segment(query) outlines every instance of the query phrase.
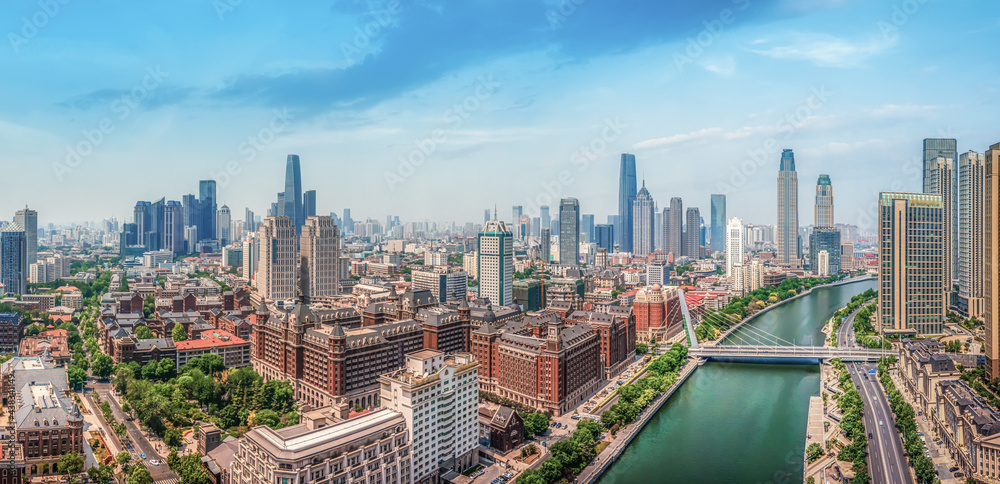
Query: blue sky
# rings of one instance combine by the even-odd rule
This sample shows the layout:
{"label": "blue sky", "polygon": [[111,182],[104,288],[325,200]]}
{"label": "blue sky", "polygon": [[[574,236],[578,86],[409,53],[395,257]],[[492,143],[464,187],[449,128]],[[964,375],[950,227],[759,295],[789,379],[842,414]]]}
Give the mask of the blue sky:
{"label": "blue sky", "polygon": [[565,195],[579,198],[583,213],[595,213],[599,222],[616,211],[618,161],[622,152],[635,152],[640,176],[660,206],[676,195],[708,214],[710,193],[727,192],[730,214],[759,224],[775,222],[775,179],[781,148],[795,149],[800,182],[800,221],[811,224],[814,183],[820,173],[829,173],[834,184],[837,222],[869,225],[877,190],[920,190],[918,161],[923,137],[956,137],[961,151],[983,151],[1000,140],[996,117],[1000,80],[995,47],[1000,29],[1000,4],[993,1],[750,0],[656,1],[620,0],[430,0],[303,2],[219,0],[150,2],[6,1],[0,8],[7,43],[1,45],[0,164],[9,177],[0,201],[0,212],[10,213],[26,204],[39,210],[41,223],[129,217],[135,201],[196,194],[199,179],[217,178],[220,199],[241,215],[245,206],[262,215],[283,186],[285,156],[294,152],[302,158],[304,189],[317,189],[319,213],[351,208],[355,219],[393,214],[408,220],[481,221],[483,208],[497,206],[505,218],[514,203],[531,207]]}

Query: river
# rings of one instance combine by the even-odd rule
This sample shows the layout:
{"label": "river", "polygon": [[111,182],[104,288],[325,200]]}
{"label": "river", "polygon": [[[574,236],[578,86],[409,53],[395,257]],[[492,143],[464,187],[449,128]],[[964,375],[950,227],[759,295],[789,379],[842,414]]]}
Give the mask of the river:
{"label": "river", "polygon": [[[711,362],[698,369],[648,423],[616,462],[601,478],[600,484],[663,483],[793,483],[802,481],[802,463],[809,396],[819,395],[819,368],[815,365],[772,365]],[[809,294],[768,311],[751,322],[754,327],[801,345],[819,345],[823,343],[822,324],[836,310],[846,305],[853,296],[877,285],[873,279],[839,286],[818,288]],[[743,329],[735,334],[747,338],[754,331]]]}

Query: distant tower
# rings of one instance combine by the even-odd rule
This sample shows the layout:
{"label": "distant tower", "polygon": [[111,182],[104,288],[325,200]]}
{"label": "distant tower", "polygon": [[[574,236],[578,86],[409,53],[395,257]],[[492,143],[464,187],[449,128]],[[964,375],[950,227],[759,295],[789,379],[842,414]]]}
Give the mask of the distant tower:
{"label": "distant tower", "polygon": [[220,246],[227,246],[231,241],[231,231],[232,219],[230,210],[227,205],[223,205],[218,211],[217,218],[217,233]]}
{"label": "distant tower", "polygon": [[734,270],[737,266],[742,266],[744,261],[744,229],[744,225],[741,219],[734,217],[728,221],[725,240],[726,244],[726,277],[732,277]]}
{"label": "distant tower", "polygon": [[27,238],[24,229],[15,222],[9,222],[0,229],[0,281],[4,286],[4,291],[8,294],[22,295],[27,293],[27,279],[29,272],[29,265],[27,261]]}
{"label": "distant tower", "polygon": [[563,198],[560,204],[560,222],[559,235],[560,265],[565,266],[579,266],[580,209],[579,202],[576,198]]}
{"label": "distant tower", "polygon": [[794,155],[792,149],[785,149],[782,153],[777,185],[777,205],[778,221],[776,230],[777,248],[777,263],[784,266],[794,267],[799,265],[798,220],[798,209],[797,174],[795,170]]}
{"label": "distant tower", "polygon": [[302,229],[301,244],[301,257],[308,262],[308,279],[310,283],[310,297],[334,296],[339,294],[339,232],[331,217],[327,216],[312,216],[307,219]]}
{"label": "distant tower", "polygon": [[551,259],[550,248],[551,250],[551,230],[547,227],[541,229],[540,240],[540,258],[542,262],[546,264],[550,263]]}
{"label": "distant tower", "polygon": [[633,203],[637,196],[637,184],[635,155],[622,153],[621,158],[619,184],[619,207],[617,232],[619,250],[623,252],[633,252],[632,241],[634,234],[632,227],[633,219]]}
{"label": "distant tower", "polygon": [[695,207],[689,207],[686,212],[686,229],[684,232],[684,255],[693,259],[698,259],[702,258],[701,243],[701,235],[700,231],[701,223],[700,210]]}
{"label": "distant tower", "polygon": [[183,205],[177,201],[167,201],[164,210],[164,220],[163,249],[168,250],[175,254],[181,254],[185,253],[184,214]]}
{"label": "distant tower", "polygon": [[29,265],[37,262],[37,250],[38,246],[37,227],[37,211],[29,209],[27,206],[23,209],[16,212],[14,221],[22,228],[24,229],[27,242],[27,262]]}
{"label": "distant tower", "polygon": [[726,194],[711,194],[711,211],[710,215],[711,225],[711,237],[710,244],[712,253],[726,252],[727,248],[727,240],[726,235],[727,227]]}
{"label": "distant tower", "polygon": [[513,245],[513,235],[504,222],[494,219],[487,223],[478,236],[478,258],[477,265],[479,269],[479,296],[488,298],[491,303],[503,306],[513,303],[513,260],[514,256]]}
{"label": "distant tower", "polygon": [[633,217],[632,225],[633,231],[632,242],[633,254],[638,257],[643,257],[652,252],[653,252],[653,242],[655,222],[654,214],[655,208],[655,202],[646,188],[644,182],[633,203],[632,213]]}
{"label": "distant tower", "polygon": [[818,228],[825,227],[834,227],[834,204],[832,184],[828,175],[823,174],[819,176],[816,187],[815,206],[814,227]]}
{"label": "distant tower", "polygon": [[200,220],[198,223],[198,236],[203,240],[214,240],[216,236],[217,201],[216,182],[213,180],[200,180],[199,200],[198,200]]}
{"label": "distant tower", "polygon": [[259,255],[257,271],[257,289],[265,299],[280,300],[293,299],[296,295],[296,239],[294,226],[288,216],[271,216],[262,222],[258,231],[258,251]]}
{"label": "distant tower", "polygon": [[301,178],[300,160],[298,155],[288,154],[286,162],[286,168],[284,198],[284,210],[283,214],[288,217],[296,228],[296,233],[300,235],[304,219]]}
{"label": "distant tower", "polygon": [[942,261],[943,279],[943,286],[948,302],[953,289],[953,283],[957,260],[951,256],[956,253],[956,239],[955,220],[956,214],[952,209],[955,205],[955,186],[950,182],[954,177],[953,172],[954,160],[938,156],[935,160],[933,175],[936,181],[935,186],[937,194],[941,196],[942,210],[942,244],[945,256]]}
{"label": "distant tower", "polygon": [[985,165],[985,158],[983,154],[970,151],[959,156],[959,175],[960,185],[958,194],[959,202],[959,265],[957,269],[959,284],[959,292],[958,303],[960,311],[964,310],[964,316],[981,319],[984,309],[983,302],[984,229]]}
{"label": "distant tower", "polygon": [[310,190],[303,193],[303,205],[304,219],[307,219],[309,217],[316,216],[316,190]]}

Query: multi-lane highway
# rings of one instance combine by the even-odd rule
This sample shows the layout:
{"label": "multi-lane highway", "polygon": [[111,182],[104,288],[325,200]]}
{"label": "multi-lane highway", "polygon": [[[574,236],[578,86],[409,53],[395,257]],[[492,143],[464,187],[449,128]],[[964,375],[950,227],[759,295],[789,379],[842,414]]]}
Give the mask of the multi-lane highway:
{"label": "multi-lane highway", "polygon": [[861,310],[859,308],[847,316],[838,328],[836,338],[837,346],[843,348],[855,348],[860,346],[856,343],[853,325],[856,314]]}
{"label": "multi-lane highway", "polygon": [[876,370],[877,366],[872,364],[848,364],[847,368],[864,402],[863,422],[867,433],[871,433],[872,437],[868,442],[868,453],[869,473],[874,483],[913,483],[911,477],[901,439],[894,424],[894,419],[885,394],[876,374],[868,374],[869,371]]}

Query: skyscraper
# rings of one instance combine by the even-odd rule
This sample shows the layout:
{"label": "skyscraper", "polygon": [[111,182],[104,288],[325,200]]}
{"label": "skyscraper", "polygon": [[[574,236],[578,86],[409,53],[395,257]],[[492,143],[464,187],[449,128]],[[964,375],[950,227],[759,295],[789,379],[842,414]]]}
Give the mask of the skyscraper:
{"label": "skyscraper", "polygon": [[512,208],[512,224],[517,225],[520,221],[523,214],[523,206],[519,205],[513,205]]}
{"label": "skyscraper", "polygon": [[619,189],[619,208],[617,229],[619,250],[623,252],[633,252],[632,238],[634,234],[632,226],[633,220],[633,203],[637,195],[636,161],[634,154],[621,154]]}
{"label": "skyscraper", "polygon": [[665,238],[664,249],[666,253],[672,253],[676,259],[684,255],[683,238],[683,231],[684,215],[682,198],[677,197],[670,198],[669,210],[664,213],[664,226]]}
{"label": "skyscraper", "polygon": [[[940,193],[937,177],[935,173],[937,162],[936,158],[942,157],[951,161],[952,165],[951,193],[955,195],[958,191],[958,171],[954,163],[958,160],[957,143],[956,139],[948,138],[929,138],[923,140],[923,193]],[[958,267],[958,249],[957,244],[951,244],[950,262],[952,267]],[[957,220],[959,211],[957,197],[953,197],[951,209],[951,220]],[[952,224],[951,236],[953,241],[958,239],[958,224]]]}
{"label": "skyscraper", "polygon": [[710,215],[711,225],[711,235],[710,244],[712,253],[727,252],[727,237],[726,239],[727,227],[726,194],[711,194],[711,211]]}
{"label": "skyscraper", "polygon": [[744,225],[741,219],[734,217],[728,221],[726,231],[725,241],[726,249],[726,277],[733,277],[735,267],[743,265],[744,259]]}
{"label": "skyscraper", "polygon": [[887,334],[937,334],[941,332],[946,309],[943,287],[944,282],[943,261],[945,255],[941,242],[944,232],[941,196],[934,194],[881,192],[879,202],[879,289],[877,313],[879,326]]}
{"label": "skyscraper", "polygon": [[543,263],[547,264],[551,262],[551,232],[550,228],[546,227],[541,229],[540,242],[540,258]]}
{"label": "skyscraper", "polygon": [[353,233],[354,222],[351,216],[351,210],[348,208],[343,209],[342,226],[342,233]]}
{"label": "skyscraper", "polygon": [[309,297],[335,296],[339,294],[339,232],[331,217],[327,216],[312,216],[307,218],[302,230],[301,243],[301,259],[306,268],[309,284]]}
{"label": "skyscraper", "polygon": [[983,313],[983,294],[984,232],[985,160],[984,155],[971,151],[960,155],[958,165],[959,177],[959,257],[958,276],[959,282],[958,309],[964,316],[981,318]]}
{"label": "skyscraper", "polygon": [[702,257],[701,244],[701,234],[700,230],[701,226],[701,220],[699,208],[689,207],[686,213],[686,229],[684,232],[683,251],[684,255],[693,259],[699,259]]}
{"label": "skyscraper", "polygon": [[983,266],[984,280],[983,286],[986,360],[986,375],[990,380],[1000,377],[1000,143],[995,143],[984,154],[985,161],[984,172],[985,183],[984,198],[984,262]]}
{"label": "skyscraper", "polygon": [[37,212],[26,207],[22,210],[16,212],[14,221],[24,229],[27,243],[27,262],[29,265],[37,262],[38,235],[37,230]]}
{"label": "skyscraper", "polygon": [[134,207],[133,220],[136,225],[137,235],[136,245],[141,245],[149,248],[149,234],[152,223],[151,216],[151,203],[147,201],[138,201]]}
{"label": "skyscraper", "polygon": [[550,228],[551,224],[550,209],[548,205],[543,205],[539,207],[540,215],[540,228]]}
{"label": "skyscraper", "polygon": [[0,284],[4,285],[5,295],[18,295],[27,294],[27,280],[30,266],[27,262],[27,238],[24,229],[15,222],[9,222],[0,229]]}
{"label": "skyscraper", "polygon": [[565,198],[561,200],[559,216],[560,224],[559,233],[560,265],[565,266],[579,266],[580,208],[577,198]]}
{"label": "skyscraper", "polygon": [[[303,193],[303,208],[304,214],[303,216],[305,220],[309,217],[316,216],[316,190],[310,190]],[[387,225],[387,229],[392,228]]]}
{"label": "skyscraper", "polygon": [[176,255],[185,253],[184,220],[184,208],[180,201],[167,201],[164,210],[164,216],[163,249],[168,250]]}
{"label": "skyscraper", "polygon": [[256,231],[256,224],[254,212],[247,208],[245,210],[245,231],[252,233]]}
{"label": "skyscraper", "polygon": [[305,220],[303,206],[300,163],[299,156],[292,154],[288,154],[286,163],[284,209],[284,215],[288,216],[296,228],[296,233],[301,235],[301,230]]}
{"label": "skyscraper", "polygon": [[781,160],[777,183],[777,207],[778,221],[776,230],[777,248],[777,264],[787,266],[798,266],[799,262],[798,255],[799,251],[798,230],[798,207],[797,176],[793,152],[791,149],[784,149],[781,156]]}
{"label": "skyscraper", "polygon": [[941,198],[942,208],[942,246],[945,256],[942,261],[943,279],[943,287],[946,297],[946,302],[950,301],[953,288],[953,281],[955,277],[956,260],[949,256],[954,253],[957,231],[953,230],[956,216],[957,214],[950,208],[956,205],[954,202],[956,186],[949,182],[954,178],[953,172],[954,160],[938,156],[935,160],[933,176],[936,180],[934,184],[938,194]]}
{"label": "skyscraper", "polygon": [[296,294],[296,243],[295,228],[288,216],[272,216],[265,219],[258,230],[258,258],[256,288],[263,298],[273,300],[284,300],[294,298]]}
{"label": "skyscraper", "polygon": [[809,236],[810,250],[809,254],[810,260],[810,269],[814,274],[821,275],[819,255],[821,251],[828,254],[826,261],[826,275],[830,275],[839,273],[841,266],[841,234],[840,230],[833,227],[816,227]]}
{"label": "skyscraper", "polygon": [[217,212],[217,234],[220,246],[227,246],[232,240],[231,232],[232,220],[231,211],[227,205],[223,205]]}
{"label": "skyscraper", "polygon": [[604,249],[609,252],[613,252],[615,243],[614,229],[614,225],[610,224],[599,224],[595,226],[595,242],[599,248]]}
{"label": "skyscraper", "polygon": [[653,243],[655,223],[654,213],[655,207],[655,202],[646,188],[644,182],[633,203],[633,207],[631,211],[633,216],[632,227],[634,232],[632,238],[633,250],[633,254],[638,257],[643,257],[650,253],[654,250]]}
{"label": "skyscraper", "polygon": [[484,212],[484,224],[490,221],[490,211],[489,209],[485,209]]}
{"label": "skyscraper", "polygon": [[217,196],[216,195],[216,182],[213,180],[201,180],[199,188],[199,197],[200,219],[198,226],[198,236],[203,240],[214,240],[216,236]]}
{"label": "skyscraper", "polygon": [[833,191],[831,181],[828,175],[824,174],[819,176],[816,187],[815,204],[814,226],[818,228],[830,227],[834,227],[834,206]]}
{"label": "skyscraper", "polygon": [[200,225],[201,215],[199,200],[194,194],[182,195],[182,203],[184,212],[183,217],[184,217],[183,222],[185,227]]}
{"label": "skyscraper", "polygon": [[513,235],[504,222],[497,220],[490,220],[478,235],[478,246],[479,296],[483,298],[488,298],[491,303],[503,306],[513,304]]}
{"label": "skyscraper", "polygon": [[[595,221],[595,217],[594,214],[583,214],[581,220],[582,226],[583,242],[593,242]],[[542,225],[546,227],[549,225]]]}

